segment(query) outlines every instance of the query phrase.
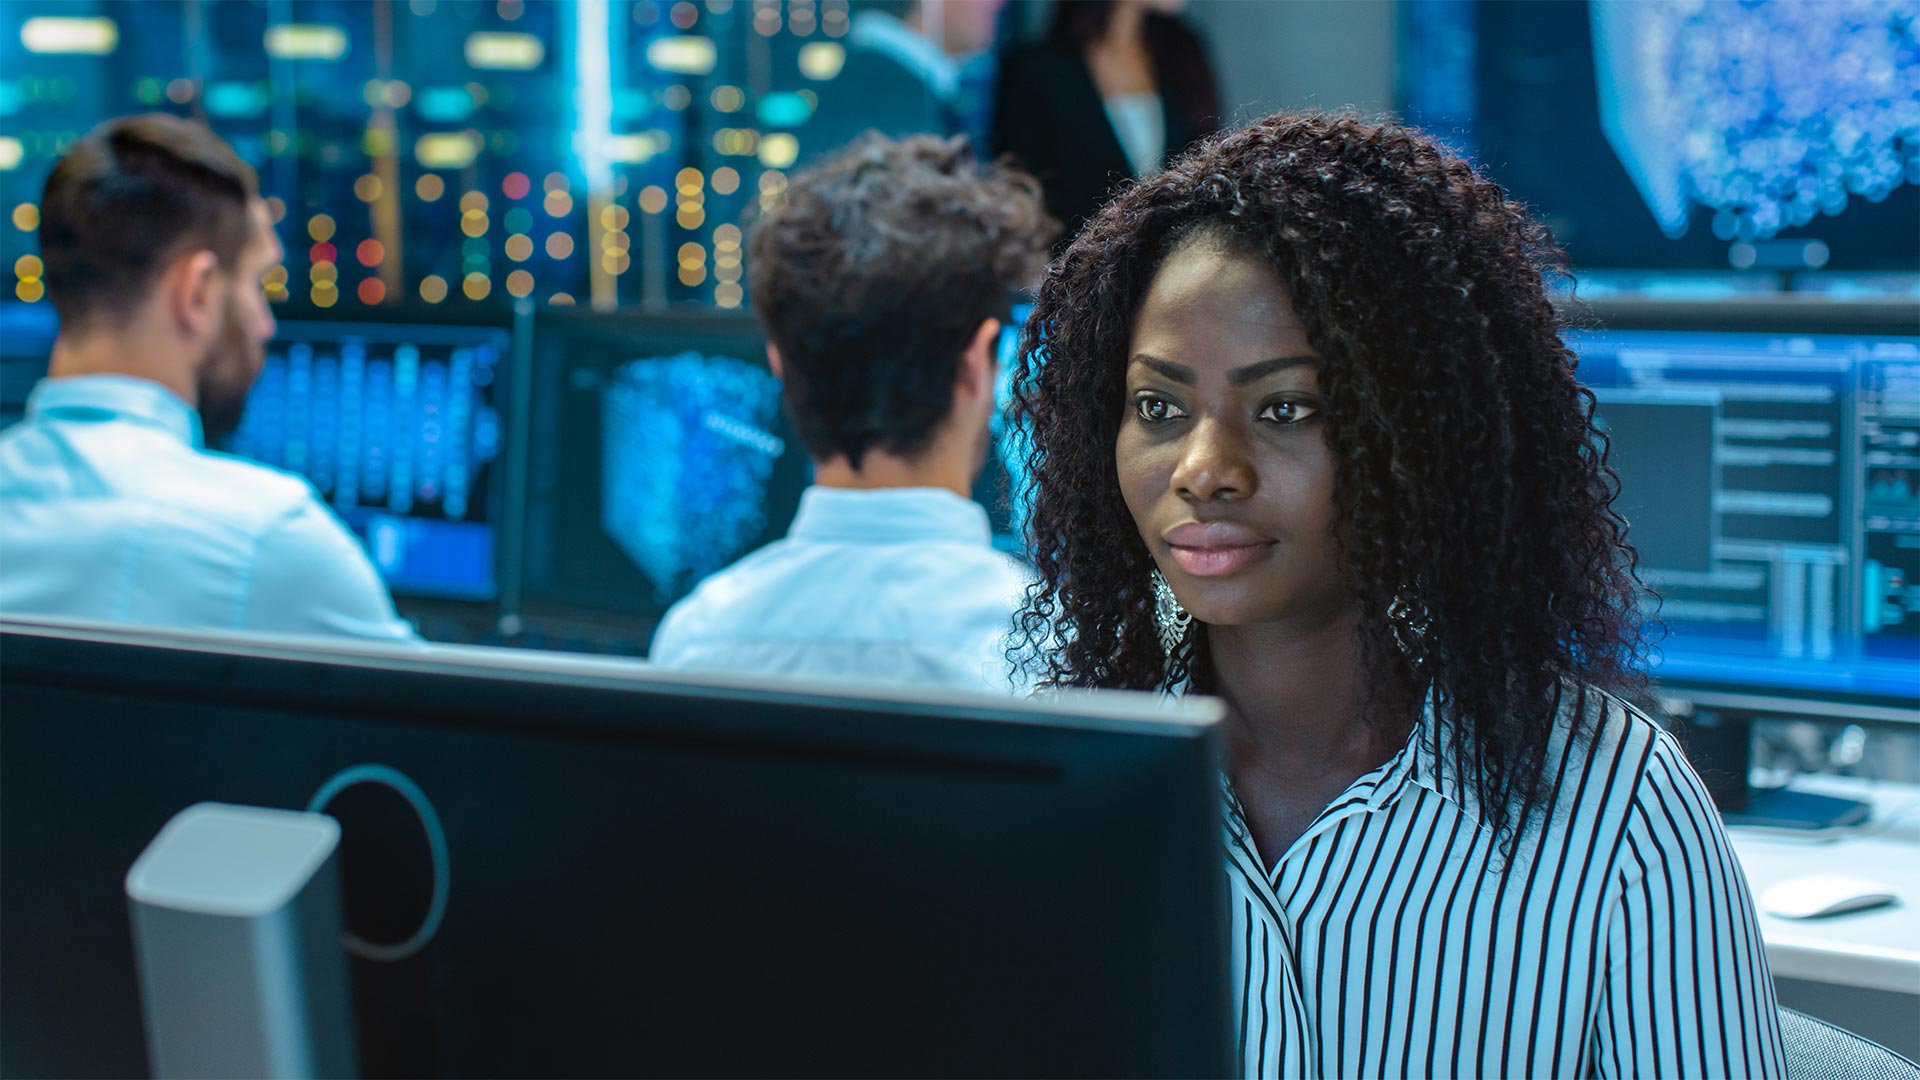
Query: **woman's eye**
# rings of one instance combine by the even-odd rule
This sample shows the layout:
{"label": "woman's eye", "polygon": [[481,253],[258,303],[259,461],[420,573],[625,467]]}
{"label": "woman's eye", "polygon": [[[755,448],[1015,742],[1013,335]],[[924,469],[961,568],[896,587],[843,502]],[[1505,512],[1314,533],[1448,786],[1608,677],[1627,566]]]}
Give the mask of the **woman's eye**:
{"label": "woman's eye", "polygon": [[1259,415],[1261,419],[1285,425],[1297,424],[1315,415],[1318,411],[1316,406],[1294,401],[1281,401],[1272,403],[1264,407]]}
{"label": "woman's eye", "polygon": [[1184,412],[1176,405],[1164,398],[1151,396],[1144,396],[1135,400],[1135,410],[1140,419],[1148,423],[1160,423],[1185,416]]}

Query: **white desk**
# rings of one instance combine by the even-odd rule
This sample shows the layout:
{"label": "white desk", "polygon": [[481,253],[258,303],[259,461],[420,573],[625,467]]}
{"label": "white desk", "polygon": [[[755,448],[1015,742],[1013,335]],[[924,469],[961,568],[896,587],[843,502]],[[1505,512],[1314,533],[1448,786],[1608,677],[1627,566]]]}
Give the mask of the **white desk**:
{"label": "white desk", "polygon": [[1769,831],[1734,828],[1729,832],[1756,900],[1773,884],[1794,877],[1825,872],[1875,879],[1892,886],[1902,899],[1893,906],[1812,920],[1792,920],[1761,913],[1759,917],[1772,971],[1780,987],[1783,1002],[1912,1055],[1920,1045],[1920,786],[1808,776],[1794,782],[1797,789],[1872,802],[1874,818],[1866,825],[1826,838],[1798,838]]}

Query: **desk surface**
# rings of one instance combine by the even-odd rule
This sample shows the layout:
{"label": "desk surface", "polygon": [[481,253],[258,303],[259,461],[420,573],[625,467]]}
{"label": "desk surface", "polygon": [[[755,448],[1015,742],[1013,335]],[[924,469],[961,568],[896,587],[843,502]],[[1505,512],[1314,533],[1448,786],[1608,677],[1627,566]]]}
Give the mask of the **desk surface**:
{"label": "desk surface", "polygon": [[1759,916],[1773,975],[1920,996],[1920,786],[1830,777],[1804,777],[1795,781],[1795,789],[1870,801],[1874,816],[1868,824],[1830,837],[1800,838],[1764,830],[1733,828],[1729,832],[1756,901],[1771,886],[1788,878],[1816,874],[1845,874],[1886,883],[1901,897],[1893,906],[1811,920],[1785,919],[1761,912]]}

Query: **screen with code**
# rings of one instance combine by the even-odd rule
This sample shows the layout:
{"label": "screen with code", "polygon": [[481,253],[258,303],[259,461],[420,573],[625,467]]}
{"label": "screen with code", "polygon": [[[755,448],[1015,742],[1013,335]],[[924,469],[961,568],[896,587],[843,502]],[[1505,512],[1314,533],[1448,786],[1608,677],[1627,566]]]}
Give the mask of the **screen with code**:
{"label": "screen with code", "polygon": [[1662,680],[1818,695],[1920,701],[1920,337],[1817,335],[1655,330],[1570,331],[1567,342],[1579,353],[1581,378],[1594,390],[1621,489],[1618,501],[1666,630],[1651,663]]}

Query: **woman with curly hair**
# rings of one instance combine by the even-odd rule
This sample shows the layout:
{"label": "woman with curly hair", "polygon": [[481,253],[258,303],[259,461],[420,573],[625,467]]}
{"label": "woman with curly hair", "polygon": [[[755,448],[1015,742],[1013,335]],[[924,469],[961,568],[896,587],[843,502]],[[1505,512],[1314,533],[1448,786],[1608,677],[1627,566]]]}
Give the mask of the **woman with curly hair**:
{"label": "woman with curly hair", "polygon": [[1784,1069],[1774,995],[1748,890],[1712,803],[1672,738],[1616,695],[1634,688],[1639,591],[1600,435],[1541,278],[1558,257],[1545,233],[1497,187],[1411,129],[1344,118],[1280,115],[1211,140],[1102,208],[1049,271],[1025,334],[1018,408],[1034,439],[1029,539],[1040,575],[1020,616],[1019,648],[1042,684],[1217,694],[1229,706],[1226,825],[1239,1048],[1247,1075],[1780,1075]]}

